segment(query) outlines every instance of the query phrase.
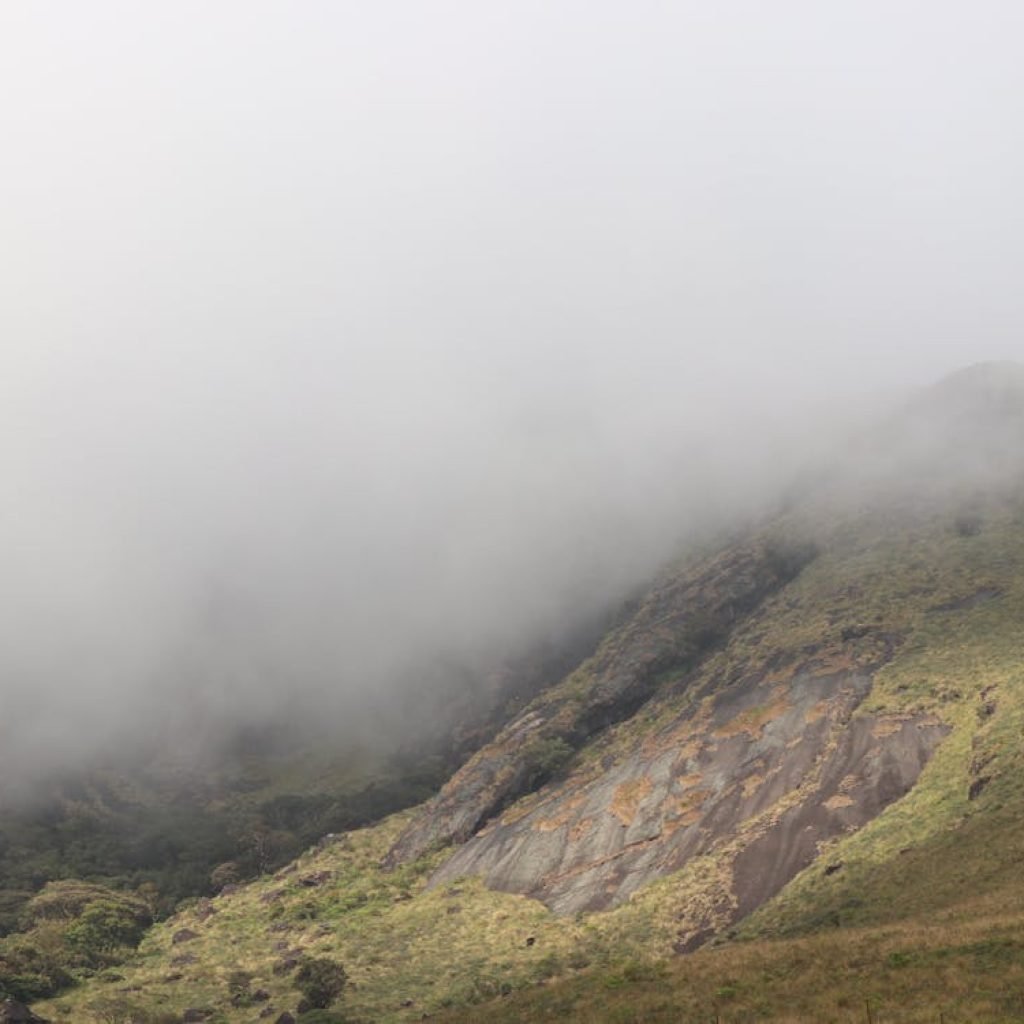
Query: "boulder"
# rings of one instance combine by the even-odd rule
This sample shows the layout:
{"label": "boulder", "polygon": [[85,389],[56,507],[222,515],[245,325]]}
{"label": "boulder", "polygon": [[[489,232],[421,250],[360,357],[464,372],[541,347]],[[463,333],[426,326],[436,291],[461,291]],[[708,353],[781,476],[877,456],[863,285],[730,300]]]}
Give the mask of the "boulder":
{"label": "boulder", "polygon": [[213,905],[211,900],[207,899],[201,899],[194,909],[197,918],[200,922],[204,922],[217,913],[217,909]]}
{"label": "boulder", "polygon": [[332,878],[333,872],[327,870],[310,874],[299,879],[299,883],[303,886],[309,888],[319,887]]}
{"label": "boulder", "polygon": [[293,956],[288,956],[281,959],[274,964],[272,968],[272,973],[276,976],[280,976],[289,973],[298,967],[299,961],[297,957]]}

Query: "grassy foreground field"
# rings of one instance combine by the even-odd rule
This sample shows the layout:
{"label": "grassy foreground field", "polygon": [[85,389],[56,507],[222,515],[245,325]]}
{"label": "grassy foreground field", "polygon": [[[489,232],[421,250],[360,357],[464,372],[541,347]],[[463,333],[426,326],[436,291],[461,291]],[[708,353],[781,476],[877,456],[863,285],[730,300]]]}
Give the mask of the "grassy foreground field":
{"label": "grassy foreground field", "polygon": [[733,1024],[766,1020],[804,1024],[860,1022],[922,1024],[1024,1021],[1024,916],[1010,914],[930,925],[910,923],[887,928],[846,930],[802,939],[729,944],[656,965],[627,965],[614,971],[582,972],[578,977],[528,992],[517,993],[491,1005],[436,1015],[443,1024],[465,1024],[486,1019],[494,1024],[526,1024],[542,1020],[620,1024]]}

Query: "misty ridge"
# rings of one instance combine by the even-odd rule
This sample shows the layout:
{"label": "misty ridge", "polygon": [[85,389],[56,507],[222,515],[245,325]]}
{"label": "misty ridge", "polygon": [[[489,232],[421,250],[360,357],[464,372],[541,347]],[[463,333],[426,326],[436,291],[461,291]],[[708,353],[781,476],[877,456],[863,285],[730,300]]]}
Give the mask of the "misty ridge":
{"label": "misty ridge", "polygon": [[[22,778],[109,749],[177,748],[191,758],[245,728],[292,723],[318,735],[360,738],[369,729],[387,746],[429,728],[431,714],[450,725],[440,701],[484,686],[501,664],[539,645],[553,644],[609,614],[667,560],[762,515],[812,447],[759,429],[709,417],[701,423],[603,424],[583,410],[542,424],[496,423],[486,412],[456,409],[456,423],[427,422],[388,438],[390,411],[373,410],[356,429],[310,433],[279,422],[264,454],[211,455],[224,438],[171,453],[171,467],[152,452],[173,440],[136,434],[115,447],[89,451],[77,437],[65,451],[33,460],[33,474],[49,473],[46,493],[27,484],[17,489],[4,540],[8,600],[4,618],[4,759]],[[267,430],[256,414],[246,422],[257,437]],[[808,433],[820,442],[823,425],[820,415]],[[567,385],[559,404],[579,401]]]}
{"label": "misty ridge", "polygon": [[[374,451],[372,438],[357,467],[319,438],[321,465],[296,482],[291,459],[230,475],[221,489],[187,476],[174,497],[120,493],[115,500],[86,486],[36,541],[31,561],[8,540],[8,565],[21,564],[22,575],[12,574],[5,644],[4,759],[24,782],[113,750],[132,758],[172,750],[183,760],[208,757],[247,731],[390,749],[453,727],[468,701],[497,685],[503,668],[531,652],[594,640],[619,606],[670,561],[707,547],[788,507],[811,523],[834,502],[906,499],[933,512],[936,489],[969,512],[973,496],[994,486],[1020,486],[1024,369],[1008,364],[974,369],[885,416],[862,429],[819,410],[773,431],[767,409],[736,433],[740,419],[665,420],[656,438],[619,430],[612,448],[598,426],[549,428],[540,439],[512,431],[479,447],[477,423],[422,448],[422,431],[406,450]],[[24,509],[24,523],[39,531],[50,509]],[[131,532],[114,528],[126,512],[134,520]]]}
{"label": "misty ridge", "polygon": [[[458,693],[486,687],[507,661],[600,622],[671,559],[804,498],[802,488],[824,478],[899,490],[937,478],[962,497],[1018,469],[1020,416],[979,417],[976,396],[962,416],[940,394],[915,407],[919,390],[970,363],[1020,356],[1019,239],[1001,229],[1018,187],[1021,151],[1005,131],[1016,55],[999,19],[1016,19],[1011,4],[968,26],[957,5],[940,4],[894,20],[880,40],[872,16],[797,4],[809,47],[786,19],[752,4],[700,15],[689,6],[625,19],[621,4],[526,5],[518,14],[451,4],[437,17],[403,3],[368,11],[311,4],[302,16],[255,4],[241,36],[229,11],[65,11],[60,33],[37,11],[6,12],[19,51],[3,61],[1,114],[20,140],[5,166],[0,429],[4,503],[0,527],[0,778],[23,781],[120,749],[200,757],[242,729],[292,725],[337,741],[397,746],[445,719]],[[997,391],[1019,398],[1020,368],[999,366]],[[932,45],[916,45],[922,18]]]}

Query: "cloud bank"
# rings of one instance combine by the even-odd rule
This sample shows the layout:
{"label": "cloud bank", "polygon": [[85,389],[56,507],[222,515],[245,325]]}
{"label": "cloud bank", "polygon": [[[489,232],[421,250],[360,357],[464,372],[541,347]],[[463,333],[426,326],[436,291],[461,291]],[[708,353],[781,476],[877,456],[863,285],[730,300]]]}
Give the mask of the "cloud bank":
{"label": "cloud bank", "polygon": [[578,621],[633,586],[699,528],[750,513],[802,463],[874,405],[967,362],[1020,355],[1023,239],[1017,214],[1022,157],[1020,5],[745,3],[309,3],[10,5],[0,14],[0,120],[6,145],[0,176],[0,454],[1,466],[0,745],[5,772],[29,772],[36,759],[74,755],[148,723],[250,721],[326,706],[339,727],[414,696],[436,663],[480,664]]}

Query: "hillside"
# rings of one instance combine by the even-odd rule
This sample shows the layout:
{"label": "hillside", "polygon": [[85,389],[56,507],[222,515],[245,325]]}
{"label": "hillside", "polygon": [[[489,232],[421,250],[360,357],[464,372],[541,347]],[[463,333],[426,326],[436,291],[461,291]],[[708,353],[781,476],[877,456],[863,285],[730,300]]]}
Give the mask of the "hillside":
{"label": "hillside", "polygon": [[807,475],[778,514],[718,548],[670,566],[588,658],[511,718],[426,804],[359,831],[328,837],[282,871],[183,910],[147,934],[134,958],[35,1008],[52,1021],[126,1020],[198,1010],[202,1019],[243,1022],[296,1009],[295,973],[308,955],[342,963],[349,980],[338,1009],[352,1021],[563,1019],[567,1020],[864,1019],[865,1003],[900,1020],[1012,1020],[1024,1008],[1024,889],[1019,882],[1024,790],[1019,737],[1024,729],[1024,370],[998,366],[973,368],[943,383],[856,444],[824,472]]}
{"label": "hillside", "polygon": [[[518,707],[566,673],[592,645],[608,623],[604,615],[579,625],[554,641],[545,641],[472,672],[461,666],[426,686],[434,703],[421,708],[426,724],[411,735],[406,724],[360,740],[332,729],[332,722],[275,721],[243,728],[201,747],[178,733],[142,735],[139,726],[115,748],[71,771],[51,771],[25,785],[22,779],[0,778],[0,937],[17,929],[19,918],[33,893],[50,881],[76,877],[125,889],[145,888],[158,913],[166,914],[183,898],[212,895],[225,881],[241,881],[282,866],[325,833],[357,828],[424,800],[478,747],[494,735],[509,707]],[[44,750],[35,771],[47,762]]]}

